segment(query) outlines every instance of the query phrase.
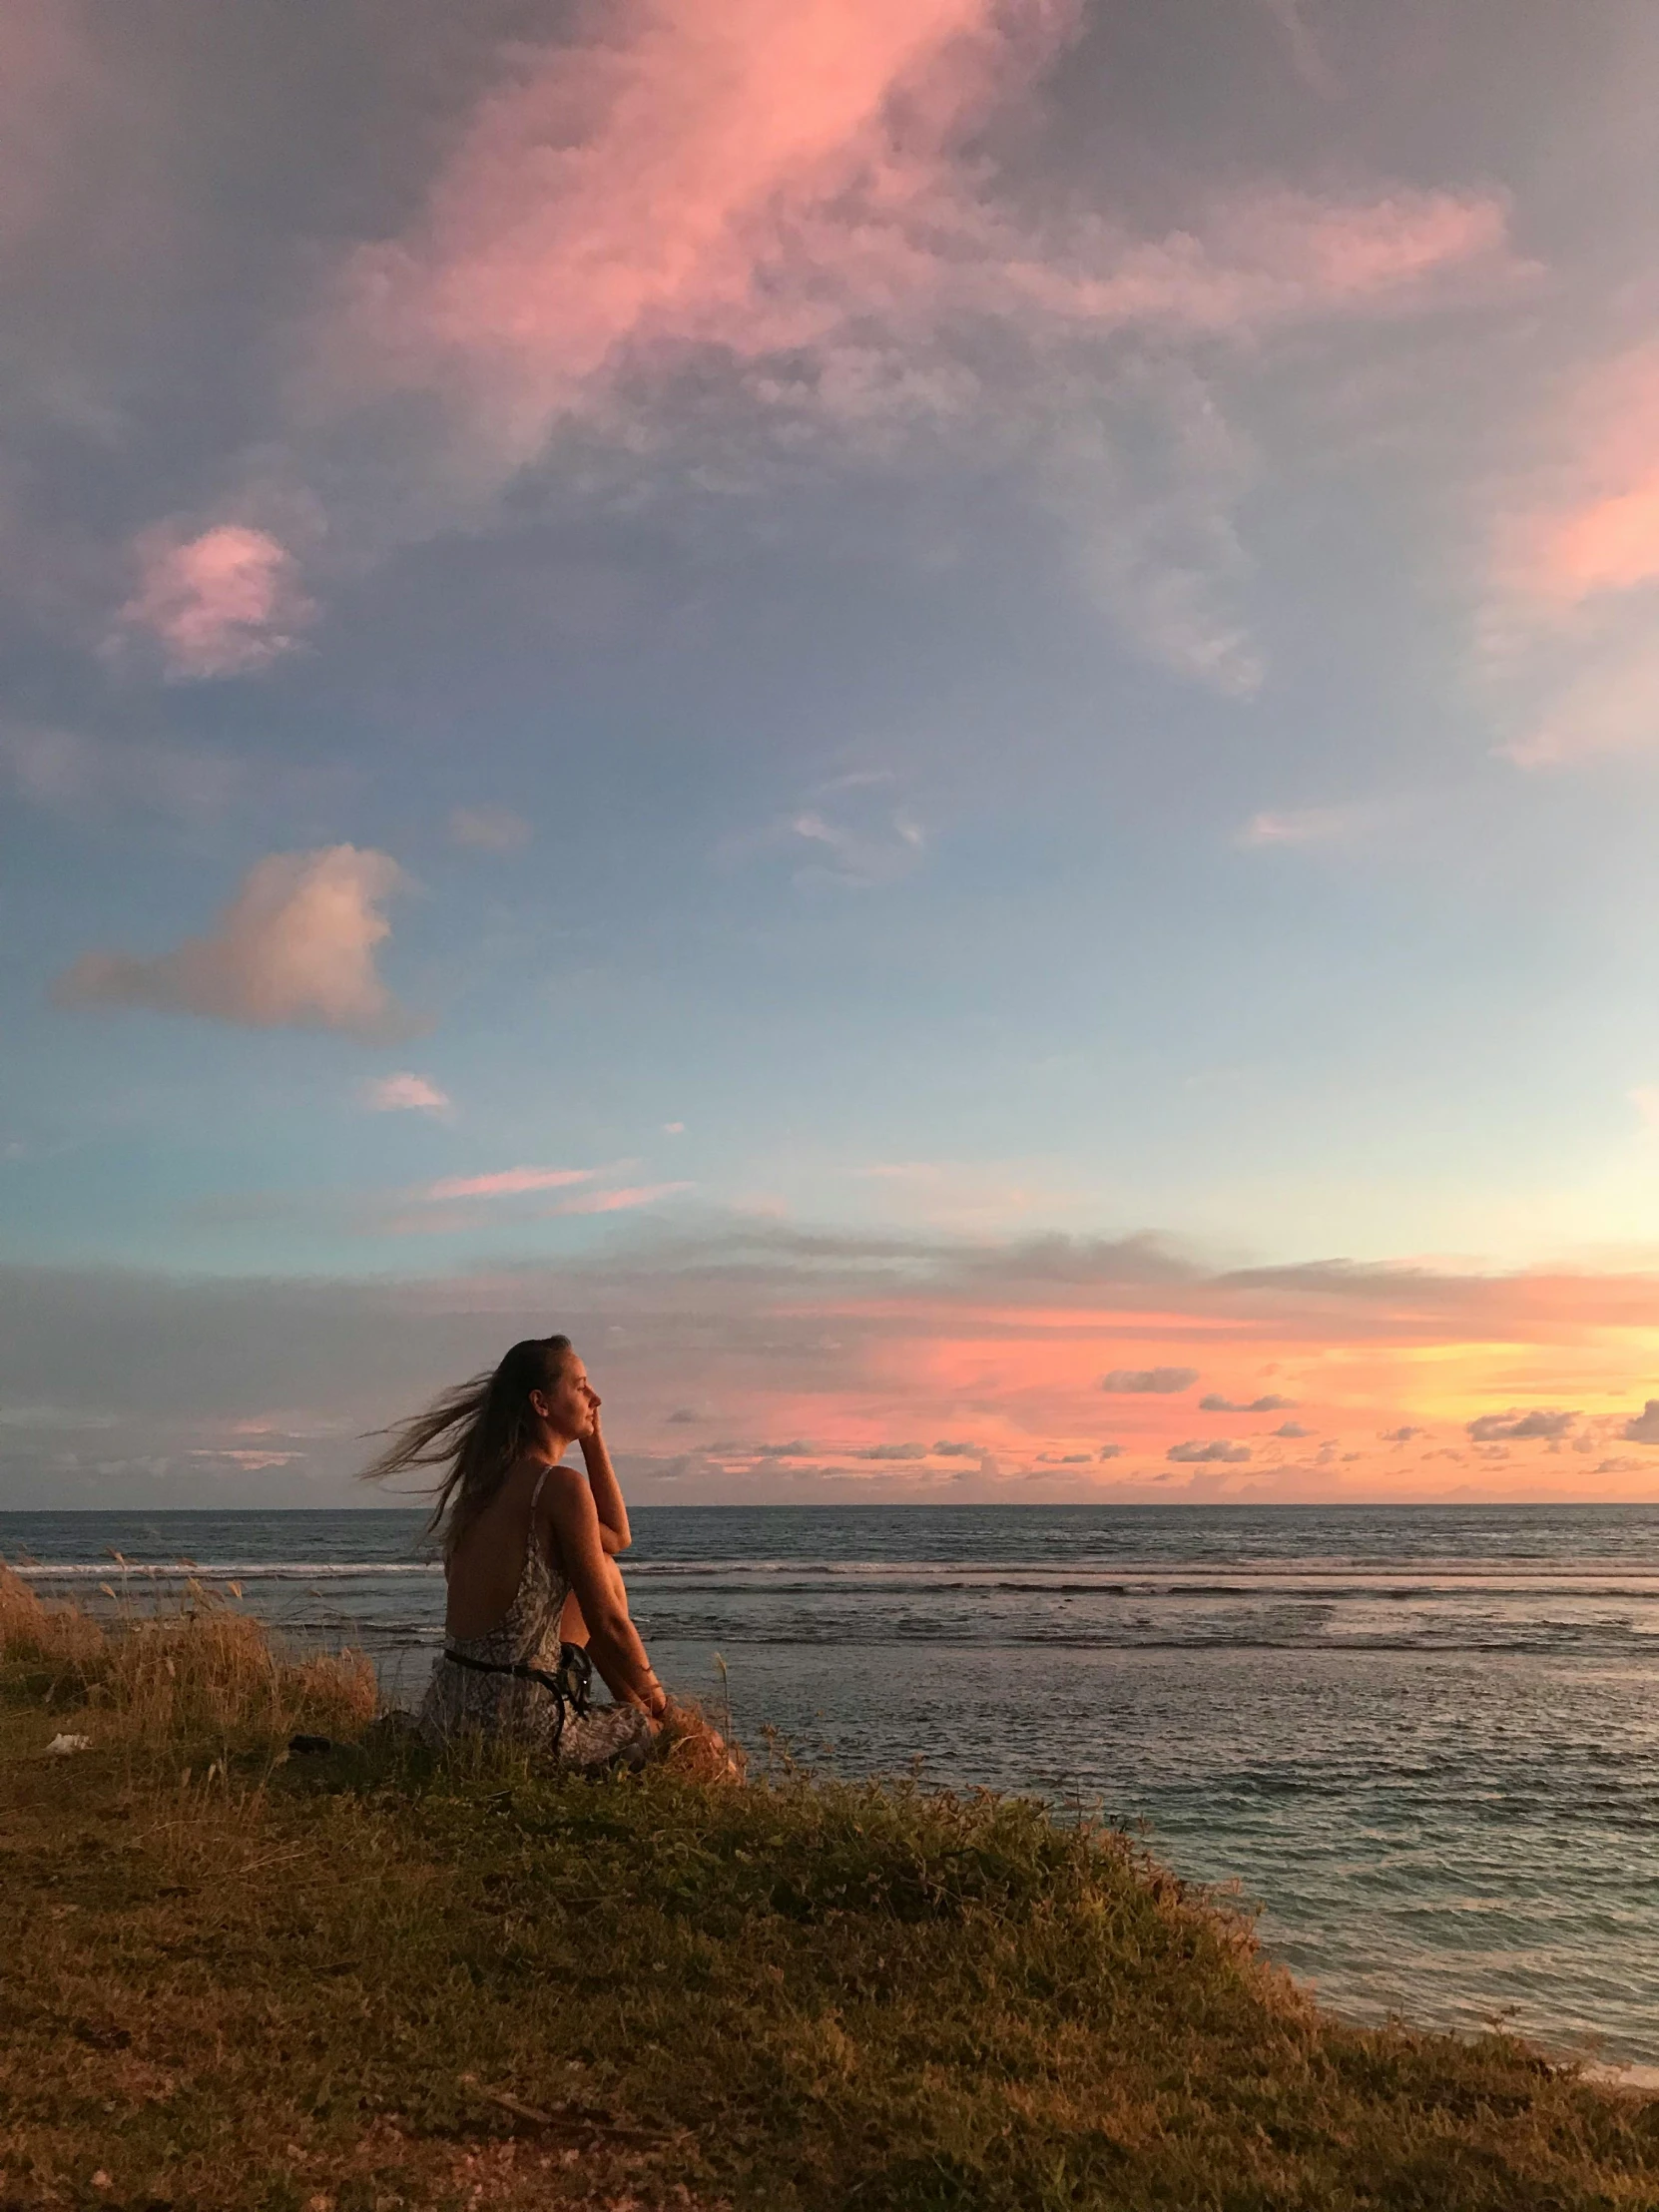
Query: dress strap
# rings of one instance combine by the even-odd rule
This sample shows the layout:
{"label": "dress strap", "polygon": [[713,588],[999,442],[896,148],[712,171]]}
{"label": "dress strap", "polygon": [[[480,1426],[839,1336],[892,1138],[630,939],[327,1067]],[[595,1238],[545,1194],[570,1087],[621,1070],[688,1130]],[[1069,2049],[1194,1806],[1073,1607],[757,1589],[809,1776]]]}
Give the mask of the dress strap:
{"label": "dress strap", "polygon": [[535,1513],[540,1494],[550,1468],[545,1462],[533,1488],[530,1504],[530,1516],[533,1527]]}

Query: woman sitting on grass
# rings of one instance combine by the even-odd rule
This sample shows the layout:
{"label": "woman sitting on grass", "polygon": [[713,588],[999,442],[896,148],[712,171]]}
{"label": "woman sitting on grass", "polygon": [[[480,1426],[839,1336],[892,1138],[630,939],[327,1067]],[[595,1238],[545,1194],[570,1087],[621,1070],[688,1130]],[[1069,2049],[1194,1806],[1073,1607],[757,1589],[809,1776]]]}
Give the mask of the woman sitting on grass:
{"label": "woman sitting on grass", "polygon": [[[434,1743],[468,1731],[511,1738],[574,1768],[643,1764],[671,1707],[630,1618],[621,1575],[610,1557],[631,1543],[626,1506],[601,1432],[599,1398],[568,1339],[559,1335],[515,1344],[493,1373],[454,1389],[392,1432],[393,1440],[362,1478],[375,1481],[415,1466],[444,1466],[427,1532],[441,1531],[447,1588],[445,1650],[436,1663],[419,1717],[420,1731]],[[616,1702],[589,1709],[589,1654]],[[586,1472],[560,1463],[572,1441],[580,1441]]]}

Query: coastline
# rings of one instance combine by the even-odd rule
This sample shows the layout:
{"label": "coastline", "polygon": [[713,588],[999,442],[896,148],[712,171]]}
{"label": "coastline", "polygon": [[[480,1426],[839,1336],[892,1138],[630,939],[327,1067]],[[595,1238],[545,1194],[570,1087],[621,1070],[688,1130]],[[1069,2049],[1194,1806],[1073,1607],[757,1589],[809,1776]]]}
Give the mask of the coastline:
{"label": "coastline", "polygon": [[[1631,1572],[1654,1557],[1652,1515],[1330,1512],[1255,1516],[1172,1510],[1149,1540],[1144,1515],[1020,1508],[838,1513],[654,1508],[638,1527],[629,1587],[666,1680],[722,1701],[714,1654],[726,1658],[734,1713],[748,1741],[769,1724],[842,1778],[908,1773],[919,1750],[929,1782],[1032,1796],[1133,1829],[1183,1879],[1230,1885],[1259,1909],[1262,1943],[1325,2004],[1361,2026],[1397,2015],[1465,2035],[1494,2020],[1573,2060],[1659,2063],[1652,2012],[1626,1962],[1654,1949],[1659,1903],[1629,1876],[1646,1862],[1655,1641]],[[119,1610],[123,1582],[106,1544],[151,1570],[188,1552],[210,1586],[308,1650],[359,1644],[375,1657],[386,1697],[418,1696],[429,1666],[440,1581],[401,1571],[410,1515],[227,1513],[165,1520],[0,1521],[0,1542],[36,1544],[35,1594]],[[166,1605],[169,1593],[135,1573],[128,1602]]]}
{"label": "coastline", "polygon": [[[641,1777],[584,1782],[538,1774],[505,1752],[432,1758],[372,1719],[372,1676],[352,1658],[286,1660],[248,1617],[209,1605],[114,1632],[0,1580],[0,1726],[7,1888],[17,1912],[0,2161],[8,2203],[348,2212],[463,2205],[600,2205],[1028,2212],[1032,2206],[1647,2206],[1659,2189],[1659,2102],[1498,2033],[1471,2039],[1337,2020],[1262,1959],[1248,1928],[1111,1830],[1059,1825],[1028,1801],[815,1781],[780,1763],[744,1786],[713,1787],[671,1761]],[[315,1758],[287,1752],[300,1729],[334,1741]],[[51,1755],[53,1734],[86,1735],[87,1750]]]}

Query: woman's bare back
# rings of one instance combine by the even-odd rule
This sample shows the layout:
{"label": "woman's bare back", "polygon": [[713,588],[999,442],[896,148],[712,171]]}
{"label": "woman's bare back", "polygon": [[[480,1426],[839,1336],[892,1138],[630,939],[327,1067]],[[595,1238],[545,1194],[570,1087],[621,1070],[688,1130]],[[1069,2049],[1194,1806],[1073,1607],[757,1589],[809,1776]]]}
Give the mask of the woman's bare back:
{"label": "woman's bare back", "polygon": [[533,1529],[531,1504],[546,1462],[525,1459],[510,1469],[496,1494],[464,1531],[447,1563],[446,1632],[466,1640],[487,1635],[502,1623],[519,1589],[532,1542],[537,1543],[550,1565],[556,1565],[545,1515],[539,1512]]}

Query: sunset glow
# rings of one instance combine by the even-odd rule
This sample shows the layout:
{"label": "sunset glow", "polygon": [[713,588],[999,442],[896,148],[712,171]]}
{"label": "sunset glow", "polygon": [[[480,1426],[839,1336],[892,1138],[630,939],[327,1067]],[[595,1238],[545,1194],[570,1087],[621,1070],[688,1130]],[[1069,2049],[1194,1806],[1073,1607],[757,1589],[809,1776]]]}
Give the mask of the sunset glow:
{"label": "sunset glow", "polygon": [[0,989],[0,1461],[19,1501],[338,1501],[361,1433],[532,1332],[578,1338],[641,1497],[1659,1497],[1659,334],[1646,204],[1659,17],[1616,0],[1589,37],[1544,3],[1400,12],[1272,0],[1125,13],[1073,0],[628,0],[609,8],[227,10],[170,39],[122,10],[28,2],[0,21],[0,276],[14,346],[0,502],[6,958]]}

